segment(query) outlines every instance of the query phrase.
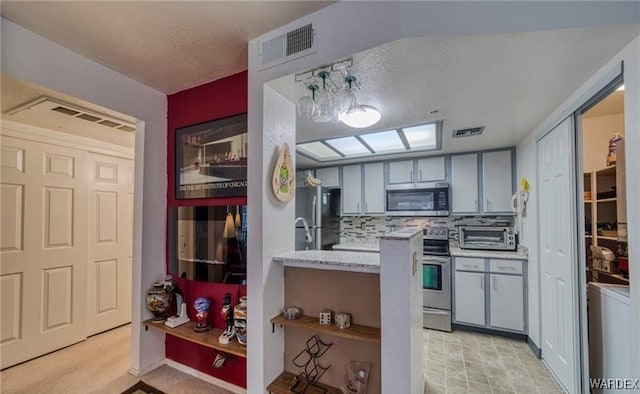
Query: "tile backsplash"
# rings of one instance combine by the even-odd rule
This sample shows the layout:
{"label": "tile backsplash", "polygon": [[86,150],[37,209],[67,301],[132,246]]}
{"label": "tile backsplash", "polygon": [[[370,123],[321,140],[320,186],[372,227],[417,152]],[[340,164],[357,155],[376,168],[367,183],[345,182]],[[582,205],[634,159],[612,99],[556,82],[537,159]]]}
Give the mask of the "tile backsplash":
{"label": "tile backsplash", "polygon": [[465,225],[466,226],[514,226],[514,216],[465,216],[431,217],[369,216],[345,216],[340,218],[340,243],[374,243],[378,241],[381,235],[394,230],[407,227],[414,227],[425,228],[428,226],[447,226],[449,229],[449,238],[457,241],[458,237],[457,226]]}

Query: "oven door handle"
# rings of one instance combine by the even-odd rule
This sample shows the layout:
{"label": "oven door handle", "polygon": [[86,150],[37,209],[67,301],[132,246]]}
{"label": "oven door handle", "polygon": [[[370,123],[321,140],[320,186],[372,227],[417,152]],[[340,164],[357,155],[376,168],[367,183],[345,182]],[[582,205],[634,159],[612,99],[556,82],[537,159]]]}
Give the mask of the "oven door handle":
{"label": "oven door handle", "polygon": [[432,308],[424,308],[424,312],[434,315],[449,315],[450,313],[450,311],[441,310]]}

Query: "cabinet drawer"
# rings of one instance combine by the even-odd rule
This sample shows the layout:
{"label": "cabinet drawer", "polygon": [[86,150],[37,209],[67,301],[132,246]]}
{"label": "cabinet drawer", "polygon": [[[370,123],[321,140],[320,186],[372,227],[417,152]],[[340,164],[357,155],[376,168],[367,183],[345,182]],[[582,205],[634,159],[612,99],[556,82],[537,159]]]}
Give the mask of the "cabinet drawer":
{"label": "cabinet drawer", "polygon": [[455,257],[455,271],[478,271],[482,272],[485,271],[485,262],[483,258],[458,257]]}
{"label": "cabinet drawer", "polygon": [[508,260],[494,259],[490,259],[490,272],[501,273],[519,274],[522,275],[523,271],[522,261],[518,260]]}

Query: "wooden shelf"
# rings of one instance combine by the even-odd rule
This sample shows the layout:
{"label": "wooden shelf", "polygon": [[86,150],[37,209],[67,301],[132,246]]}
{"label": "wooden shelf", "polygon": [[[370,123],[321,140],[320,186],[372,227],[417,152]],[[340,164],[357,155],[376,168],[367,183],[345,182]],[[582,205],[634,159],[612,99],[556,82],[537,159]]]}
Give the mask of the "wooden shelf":
{"label": "wooden shelf", "polygon": [[590,199],[588,200],[584,200],[584,203],[591,203],[594,201]]}
{"label": "wooden shelf", "polygon": [[617,198],[615,197],[611,198],[599,199],[597,201],[598,203],[615,202],[617,201]]}
{"label": "wooden shelf", "polygon": [[318,317],[302,316],[300,318],[293,320],[287,320],[281,314],[271,319],[271,324],[278,324],[284,326],[306,329],[323,333],[333,336],[345,338],[362,341],[375,342],[381,342],[381,333],[380,328],[353,324],[349,328],[341,329],[333,325],[320,325],[318,321]]}
{"label": "wooden shelf", "polygon": [[164,321],[155,323],[150,319],[143,322],[146,327],[165,332],[167,334],[210,348],[226,353],[234,355],[239,357],[246,358],[246,347],[239,344],[236,340],[227,345],[218,343],[218,337],[222,334],[223,330],[216,328],[212,328],[211,331],[204,333],[198,333],[194,332],[195,322],[192,321],[175,328],[171,328],[165,325]]}
{"label": "wooden shelf", "polygon": [[617,241],[617,237],[604,236],[598,235],[597,234],[597,239],[609,240],[613,241]]}
{"label": "wooden shelf", "polygon": [[[275,394],[285,394],[292,393],[289,388],[293,379],[297,375],[287,371],[282,372],[276,379],[267,386],[267,392]],[[325,384],[319,383],[318,385],[324,389],[325,389],[327,394],[342,394],[342,391],[339,389]],[[323,393],[323,391],[313,387],[306,391],[307,394],[314,394]]]}

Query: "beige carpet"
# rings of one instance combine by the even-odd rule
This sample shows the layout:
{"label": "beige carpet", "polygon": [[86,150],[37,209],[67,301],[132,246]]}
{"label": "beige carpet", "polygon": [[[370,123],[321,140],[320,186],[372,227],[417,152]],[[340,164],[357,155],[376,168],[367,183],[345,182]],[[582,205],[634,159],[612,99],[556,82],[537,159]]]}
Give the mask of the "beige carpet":
{"label": "beige carpet", "polygon": [[127,325],[90,338],[83,342],[50,354],[13,367],[0,372],[0,393],[5,394],[21,393],[41,394],[115,394],[120,393],[133,385],[140,380],[168,394],[201,393],[226,394],[230,392],[166,366],[161,367],[140,378],[135,377],[127,373],[130,360],[130,326]]}

